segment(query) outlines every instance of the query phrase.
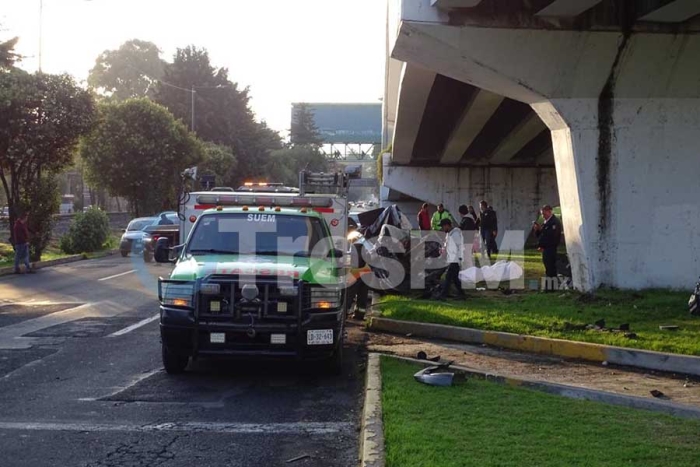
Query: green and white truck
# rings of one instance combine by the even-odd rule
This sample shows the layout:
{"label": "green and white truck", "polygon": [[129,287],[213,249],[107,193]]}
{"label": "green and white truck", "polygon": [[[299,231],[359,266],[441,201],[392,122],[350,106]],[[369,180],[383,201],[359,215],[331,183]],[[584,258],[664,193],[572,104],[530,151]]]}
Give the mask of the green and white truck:
{"label": "green and white truck", "polygon": [[186,239],[183,244],[174,247],[168,244],[168,239],[159,239],[155,253],[155,261],[176,263],[168,279],[159,279],[160,321],[163,365],[168,373],[178,373],[185,370],[191,358],[221,356],[249,359],[262,357],[325,361],[333,369],[340,370],[344,335],[346,278],[343,254],[347,229],[347,176],[343,174],[317,174],[301,173],[299,191],[295,193],[202,192],[189,193],[182,209],[181,239]]}

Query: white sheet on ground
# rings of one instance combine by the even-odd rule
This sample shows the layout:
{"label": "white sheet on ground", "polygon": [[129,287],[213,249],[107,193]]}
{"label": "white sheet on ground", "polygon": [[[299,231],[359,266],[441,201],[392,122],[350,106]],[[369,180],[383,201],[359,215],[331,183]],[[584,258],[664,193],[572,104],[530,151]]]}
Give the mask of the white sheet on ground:
{"label": "white sheet on ground", "polygon": [[490,282],[498,282],[506,280],[515,280],[523,277],[523,268],[517,263],[510,261],[498,261],[492,265],[480,267],[471,267],[459,272],[459,278],[461,282],[471,283],[475,283],[483,281]]}

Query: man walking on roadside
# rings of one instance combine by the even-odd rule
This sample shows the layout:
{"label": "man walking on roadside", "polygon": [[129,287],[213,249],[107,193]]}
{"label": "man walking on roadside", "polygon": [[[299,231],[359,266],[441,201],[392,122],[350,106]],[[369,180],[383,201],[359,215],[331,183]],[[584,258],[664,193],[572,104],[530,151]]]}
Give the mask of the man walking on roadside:
{"label": "man walking on roadside", "polygon": [[442,285],[438,300],[446,300],[451,283],[456,286],[459,299],[467,297],[462,290],[461,283],[459,279],[460,265],[462,261],[463,247],[463,239],[462,232],[459,228],[453,227],[452,223],[450,219],[442,219],[440,223],[441,230],[446,233],[445,248],[448,266]]}
{"label": "man walking on roadside", "polygon": [[556,266],[557,250],[561,239],[562,227],[560,220],[553,214],[552,206],[546,204],[541,211],[544,221],[541,225],[536,222],[532,223],[538,240],[538,250],[542,252],[542,260],[545,267],[545,291],[550,291],[555,289],[554,284],[558,285],[557,279],[557,270]]}
{"label": "man walking on roadside", "polygon": [[485,250],[490,260],[493,253],[498,254],[498,248],[496,244],[496,239],[498,228],[497,218],[496,213],[486,200],[482,200],[480,203],[480,220],[479,224],[482,241],[482,255]]}
{"label": "man walking on roadside", "polygon": [[29,260],[29,231],[27,225],[28,214],[25,212],[20,215],[14,225],[13,234],[15,254],[14,263],[14,274],[21,274],[20,266],[20,262],[23,262],[26,268],[26,273],[31,273],[35,272],[31,268]]}

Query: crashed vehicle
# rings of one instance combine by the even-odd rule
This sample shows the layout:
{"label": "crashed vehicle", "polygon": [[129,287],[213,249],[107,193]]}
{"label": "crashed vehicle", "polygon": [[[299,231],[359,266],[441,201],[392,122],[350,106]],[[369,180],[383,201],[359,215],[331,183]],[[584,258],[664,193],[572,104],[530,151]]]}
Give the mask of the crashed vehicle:
{"label": "crashed vehicle", "polygon": [[380,292],[406,293],[417,288],[422,289],[429,295],[432,289],[439,283],[439,279],[446,269],[447,265],[444,258],[440,255],[443,240],[437,232],[431,232],[421,237],[412,236],[410,220],[394,205],[383,209],[360,214],[360,221],[369,225],[360,229],[366,238],[376,237],[373,246],[368,250],[369,264],[373,274],[371,289]]}

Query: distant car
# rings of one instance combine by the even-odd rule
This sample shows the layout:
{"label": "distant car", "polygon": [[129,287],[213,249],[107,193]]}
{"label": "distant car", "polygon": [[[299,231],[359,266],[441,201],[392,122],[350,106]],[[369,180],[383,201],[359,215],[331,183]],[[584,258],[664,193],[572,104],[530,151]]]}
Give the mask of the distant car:
{"label": "distant car", "polygon": [[120,252],[123,257],[127,257],[129,253],[140,254],[143,248],[143,241],[144,229],[153,224],[159,219],[155,217],[142,217],[131,220],[128,225],[120,240]]}

